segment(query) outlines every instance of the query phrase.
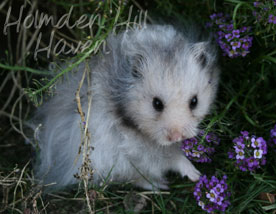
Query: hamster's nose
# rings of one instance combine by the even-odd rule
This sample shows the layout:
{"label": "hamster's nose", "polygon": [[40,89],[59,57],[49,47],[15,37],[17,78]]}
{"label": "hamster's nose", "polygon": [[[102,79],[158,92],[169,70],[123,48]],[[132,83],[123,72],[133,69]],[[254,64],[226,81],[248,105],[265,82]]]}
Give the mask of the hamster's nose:
{"label": "hamster's nose", "polygon": [[169,132],[169,133],[167,137],[168,140],[172,142],[178,142],[186,138],[182,135],[182,133],[177,130],[172,130],[170,131]]}

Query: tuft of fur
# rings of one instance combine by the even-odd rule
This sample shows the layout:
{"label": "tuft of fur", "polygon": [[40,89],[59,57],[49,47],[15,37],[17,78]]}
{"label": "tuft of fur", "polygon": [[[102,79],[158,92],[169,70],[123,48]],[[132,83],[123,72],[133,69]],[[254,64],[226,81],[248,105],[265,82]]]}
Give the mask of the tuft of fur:
{"label": "tuft of fur", "polygon": [[[197,135],[197,126],[208,112],[216,94],[219,70],[217,66],[216,51],[209,40],[195,40],[196,35],[191,35],[179,31],[170,25],[148,25],[143,27],[127,31],[115,36],[110,36],[107,41],[109,52],[96,57],[90,63],[91,71],[91,89],[85,83],[81,91],[83,111],[87,110],[87,91],[92,90],[92,103],[89,128],[91,135],[91,143],[94,148],[90,156],[92,166],[94,170],[93,181],[99,185],[108,175],[110,180],[119,182],[132,181],[136,185],[146,189],[159,188],[167,188],[164,174],[170,170],[178,172],[183,176],[187,176],[195,182],[201,174],[184,155],[180,148],[180,141]],[[81,165],[82,157],[75,161],[78,154],[81,138],[80,117],[75,99],[75,94],[85,66],[81,64],[75,74],[71,74],[56,86],[55,96],[38,108],[34,120],[34,124],[42,123],[42,127],[38,134],[38,142],[40,151],[35,170],[36,176],[46,184],[56,182],[55,189],[79,182],[74,177]],[[155,111],[152,100],[157,97],[162,101],[164,107],[163,111]],[[196,96],[198,101],[196,107],[191,109],[190,105],[191,99]]]}

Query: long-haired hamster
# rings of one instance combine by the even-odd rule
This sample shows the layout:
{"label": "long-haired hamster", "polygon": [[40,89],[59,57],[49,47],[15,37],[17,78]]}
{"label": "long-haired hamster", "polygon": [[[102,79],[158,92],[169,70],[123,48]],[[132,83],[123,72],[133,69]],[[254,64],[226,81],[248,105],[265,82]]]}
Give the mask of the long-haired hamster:
{"label": "long-haired hamster", "polygon": [[[188,31],[181,31],[170,25],[146,25],[142,27],[126,31],[116,35],[111,35],[107,40],[107,52],[100,53],[89,62],[91,72],[90,85],[85,80],[80,92],[81,102],[86,119],[89,115],[89,123],[88,128],[91,135],[90,140],[91,145],[94,149],[90,153],[91,167],[94,171],[93,176],[93,181],[97,186],[103,181],[130,182],[145,189],[168,188],[164,176],[167,171],[175,171],[195,182],[201,174],[185,156],[180,148],[181,141],[197,134],[199,124],[208,112],[216,94],[219,76],[219,70],[217,63],[216,50],[209,39],[202,39],[198,36]],[[75,96],[77,90],[85,68],[85,62],[77,67],[78,71],[69,75],[56,85],[55,95],[38,108],[35,116],[34,123],[41,124],[38,134],[39,151],[34,173],[44,184],[57,183],[51,188],[58,189],[70,184],[74,184],[79,181],[73,176],[77,174],[82,164],[82,158],[77,158],[81,142],[81,118],[77,108]],[[89,114],[87,110],[88,102],[88,92],[92,94],[92,102]]]}

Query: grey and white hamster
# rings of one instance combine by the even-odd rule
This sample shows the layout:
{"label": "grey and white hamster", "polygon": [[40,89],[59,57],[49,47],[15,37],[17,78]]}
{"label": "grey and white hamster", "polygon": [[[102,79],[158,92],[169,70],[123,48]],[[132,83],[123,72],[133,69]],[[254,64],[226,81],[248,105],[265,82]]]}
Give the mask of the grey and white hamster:
{"label": "grey and white hamster", "polygon": [[[180,142],[184,139],[194,137],[197,133],[199,124],[208,112],[216,94],[219,76],[219,69],[217,65],[216,49],[212,46],[209,40],[197,40],[195,35],[179,31],[171,25],[147,25],[141,28],[137,28],[123,32],[115,36],[110,36],[107,41],[108,53],[103,53],[90,61],[91,74],[91,87],[89,88],[85,80],[81,92],[81,101],[84,112],[88,107],[87,94],[88,89],[92,92],[92,104],[88,128],[91,134],[91,143],[94,148],[90,155],[91,165],[94,171],[93,182],[99,184],[108,177],[111,181],[122,182],[133,182],[133,184],[146,189],[168,188],[163,174],[170,170],[177,172],[193,181],[199,180],[200,173],[185,156],[180,148]],[[75,94],[85,67],[84,63],[78,67],[76,74],[71,74],[56,86],[55,96],[44,103],[36,112],[35,121],[42,124],[38,136],[38,143],[40,150],[35,170],[36,176],[45,184],[55,182],[54,189],[62,188],[67,185],[79,182],[74,176],[82,164],[82,157],[76,160],[79,150],[81,139],[81,120],[75,99]]]}

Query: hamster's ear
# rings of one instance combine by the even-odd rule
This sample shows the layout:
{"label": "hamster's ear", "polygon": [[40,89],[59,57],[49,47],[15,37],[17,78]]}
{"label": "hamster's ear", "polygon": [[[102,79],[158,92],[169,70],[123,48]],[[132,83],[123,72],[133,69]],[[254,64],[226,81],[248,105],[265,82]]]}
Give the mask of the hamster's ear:
{"label": "hamster's ear", "polygon": [[216,52],[214,52],[214,49],[216,48],[212,48],[210,42],[197,42],[199,43],[195,43],[192,47],[192,52],[195,59],[198,63],[199,64],[200,64],[202,68],[204,68],[210,65],[215,61],[216,57]]}
{"label": "hamster's ear", "polygon": [[136,54],[132,56],[129,56],[128,58],[129,68],[131,69],[131,73],[133,77],[138,78],[142,78],[143,76],[142,72],[144,64],[144,57],[140,54]]}
{"label": "hamster's ear", "polygon": [[121,45],[121,51],[125,57],[129,66],[128,66],[131,71],[132,76],[135,78],[139,78],[143,77],[143,72],[144,68],[147,64],[146,59],[147,58],[142,46],[139,45],[136,40],[137,40],[135,30],[134,31],[129,31],[122,34]]}

